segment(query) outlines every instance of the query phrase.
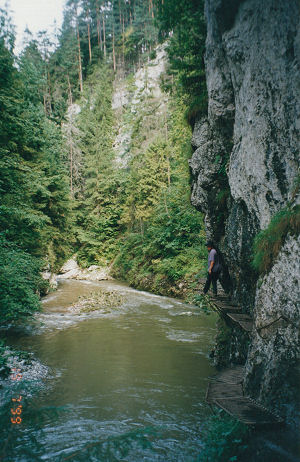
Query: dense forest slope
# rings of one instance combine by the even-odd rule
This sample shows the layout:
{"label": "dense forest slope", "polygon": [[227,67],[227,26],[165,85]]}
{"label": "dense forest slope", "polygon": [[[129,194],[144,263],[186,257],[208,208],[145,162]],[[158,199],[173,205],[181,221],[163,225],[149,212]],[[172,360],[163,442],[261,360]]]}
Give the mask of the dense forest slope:
{"label": "dense forest slope", "polygon": [[[188,279],[193,281],[202,264],[205,238],[201,214],[195,214],[189,200],[190,193],[188,163],[191,131],[185,116],[196,90],[205,89],[199,103],[206,98],[202,57],[204,46],[205,28],[202,2],[176,2],[176,9],[172,1],[116,0],[68,0],[65,4],[63,23],[55,45],[47,31],[40,31],[35,39],[28,30],[24,37],[24,49],[18,57],[14,55],[15,31],[9,10],[0,8],[0,167],[0,300],[1,326],[19,322],[41,307],[39,295],[50,289],[40,275],[51,276],[74,252],[82,266],[113,265],[115,275],[126,279],[133,284],[159,291],[168,290]],[[156,50],[157,45],[168,40],[169,72],[161,73],[166,64],[165,44]],[[123,101],[120,89],[128,95]],[[151,72],[156,73],[154,87]],[[194,34],[187,33],[186,24]]]}
{"label": "dense forest slope", "polygon": [[67,140],[72,149],[74,210],[77,260],[84,268],[95,264],[101,267],[110,267],[111,275],[126,280],[137,287],[165,294],[179,295],[191,283],[195,283],[195,277],[202,269],[206,259],[205,238],[202,215],[195,212],[190,202],[190,194],[188,160],[191,154],[190,142],[191,130],[184,115],[187,108],[184,99],[163,90],[163,82],[167,77],[166,70],[168,65],[166,42],[154,48],[151,56],[136,71],[125,76],[120,71],[114,76],[105,65],[98,65],[87,80],[81,99],[69,107],[68,120],[64,125]]}
{"label": "dense forest slope", "polygon": [[[242,304],[243,310],[254,314],[255,328],[247,360],[246,386],[252,395],[265,401],[282,402],[287,389],[297,389],[296,372],[299,356],[299,276],[300,272],[299,209],[299,141],[300,93],[299,82],[300,50],[299,5],[297,1],[282,2],[250,0],[230,2],[231,6],[220,0],[207,0],[205,9],[208,29],[205,54],[208,95],[208,116],[198,119],[194,129],[193,144],[195,151],[190,162],[194,178],[192,200],[196,208],[205,212],[207,234],[217,242],[223,253],[229,276],[223,283],[236,301]],[[227,361],[243,360],[240,355],[245,339],[233,336],[228,339]],[[254,265],[252,261],[254,240],[255,244]]]}

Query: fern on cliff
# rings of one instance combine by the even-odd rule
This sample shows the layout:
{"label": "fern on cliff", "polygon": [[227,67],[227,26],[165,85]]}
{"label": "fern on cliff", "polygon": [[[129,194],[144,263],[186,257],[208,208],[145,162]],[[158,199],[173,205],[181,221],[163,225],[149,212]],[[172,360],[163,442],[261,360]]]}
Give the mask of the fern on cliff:
{"label": "fern on cliff", "polygon": [[257,235],[254,242],[254,250],[253,265],[259,273],[264,274],[270,271],[288,235],[297,236],[300,231],[300,204],[292,208],[288,206],[275,214],[268,227]]}

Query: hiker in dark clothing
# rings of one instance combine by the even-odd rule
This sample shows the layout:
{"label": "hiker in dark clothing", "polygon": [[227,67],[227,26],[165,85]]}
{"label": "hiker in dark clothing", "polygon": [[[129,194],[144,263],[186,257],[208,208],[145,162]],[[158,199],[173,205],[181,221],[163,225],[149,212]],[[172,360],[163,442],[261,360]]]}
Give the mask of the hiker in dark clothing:
{"label": "hiker in dark clothing", "polygon": [[216,297],[217,293],[217,281],[220,275],[221,271],[221,266],[220,259],[218,253],[214,247],[214,245],[212,241],[208,241],[206,244],[209,253],[208,258],[208,271],[207,280],[204,287],[203,292],[205,295],[209,290],[211,283],[213,288],[213,292]]}

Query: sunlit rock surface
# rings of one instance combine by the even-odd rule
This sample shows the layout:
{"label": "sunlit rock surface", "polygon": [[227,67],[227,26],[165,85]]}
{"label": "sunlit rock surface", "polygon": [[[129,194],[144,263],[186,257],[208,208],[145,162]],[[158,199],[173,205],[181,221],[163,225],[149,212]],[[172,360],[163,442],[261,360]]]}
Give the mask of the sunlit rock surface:
{"label": "sunlit rock surface", "polygon": [[78,264],[75,258],[71,258],[64,264],[60,271],[59,277],[66,279],[88,280],[90,281],[111,280],[112,278],[109,273],[109,267],[102,267],[97,265],[93,265],[83,270]]}
{"label": "sunlit rock surface", "polygon": [[[156,57],[141,66],[134,74],[131,80],[120,78],[116,78],[114,85],[114,91],[112,99],[112,107],[115,111],[117,122],[116,132],[117,132],[113,145],[116,156],[116,163],[121,168],[127,168],[134,150],[132,145],[136,123],[140,120],[142,125],[151,127],[152,132],[152,136],[155,135],[155,128],[160,129],[164,122],[168,99],[168,95],[161,90],[161,77],[165,73],[167,61],[166,42],[157,46],[155,50]],[[147,138],[144,142],[146,148],[146,144],[151,144],[152,139],[149,132]]]}
{"label": "sunlit rock surface", "polygon": [[49,282],[49,285],[51,289],[56,289],[58,284],[57,283],[57,279],[56,281],[57,276],[56,274],[49,271],[45,271],[41,273],[42,277],[42,278]]}

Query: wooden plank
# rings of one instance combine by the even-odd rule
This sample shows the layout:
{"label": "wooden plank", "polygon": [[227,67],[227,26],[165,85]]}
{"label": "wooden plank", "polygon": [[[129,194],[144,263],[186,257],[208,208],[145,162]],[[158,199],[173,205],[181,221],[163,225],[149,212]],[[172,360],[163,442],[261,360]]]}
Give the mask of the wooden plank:
{"label": "wooden plank", "polygon": [[212,298],[213,303],[217,303],[227,305],[237,306],[229,300],[224,299],[220,299],[219,297],[215,298]]}
{"label": "wooden plank", "polygon": [[211,378],[211,380],[224,382],[230,384],[238,384],[242,383],[244,376],[244,366],[239,365],[235,365],[221,371],[215,376]]}
{"label": "wooden plank", "polygon": [[251,321],[252,323],[252,319],[248,314],[240,313],[228,313],[227,315],[233,320],[237,322],[244,321],[248,322]]}
{"label": "wooden plank", "polygon": [[249,397],[244,396],[242,383],[244,375],[244,366],[236,365],[221,371],[211,379],[207,389],[206,399],[209,404],[215,404],[226,412],[245,424],[257,426],[262,425],[278,425],[284,422],[282,418],[267,409]]}
{"label": "wooden plank", "polygon": [[231,303],[230,297],[221,295],[217,295],[219,296],[210,296],[211,299],[215,301],[219,301]]}
{"label": "wooden plank", "polygon": [[234,312],[241,313],[241,308],[235,305],[228,304],[224,304],[224,303],[217,301],[212,302],[222,311],[227,312]]}
{"label": "wooden plank", "polygon": [[239,324],[245,331],[250,332],[252,331],[253,325],[253,320],[249,315],[242,313],[228,313],[230,312],[226,313],[228,317]]}
{"label": "wooden plank", "polygon": [[219,313],[227,316],[239,325],[243,330],[247,332],[251,332],[253,328],[253,319],[247,314],[241,312],[241,308],[234,304],[229,301],[225,301],[224,297],[212,297],[213,303],[215,307]]}
{"label": "wooden plank", "polygon": [[236,397],[232,398],[227,398],[217,399],[213,402],[226,412],[236,418],[240,421],[248,425],[267,425],[282,424],[283,420],[278,416],[272,413],[258,403],[248,397]]}
{"label": "wooden plank", "polygon": [[245,331],[250,332],[251,332],[253,328],[253,323],[254,325],[253,321],[239,321],[239,324]]}
{"label": "wooden plank", "polygon": [[243,395],[243,389],[241,383],[228,383],[217,381],[211,381],[208,386],[206,396],[206,401],[209,403],[213,403],[217,399],[231,398],[242,397]]}

